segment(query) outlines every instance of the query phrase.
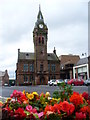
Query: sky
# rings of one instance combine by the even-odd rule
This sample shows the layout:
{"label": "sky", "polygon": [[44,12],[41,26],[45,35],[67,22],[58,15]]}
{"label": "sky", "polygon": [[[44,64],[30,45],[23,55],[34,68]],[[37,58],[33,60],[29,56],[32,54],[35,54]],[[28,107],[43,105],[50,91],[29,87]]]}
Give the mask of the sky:
{"label": "sky", "polygon": [[39,5],[40,3],[42,13],[44,18],[44,22],[45,22],[48,28],[48,38],[47,49],[48,53],[52,53],[54,49],[54,47],[56,48],[56,52],[58,56],[63,55],[73,54],[74,55],[80,55],[81,59],[82,57],[82,53],[86,53],[88,57],[88,0],[0,0],[0,71],[5,71],[7,68],[10,79],[11,78],[15,78],[15,73],[17,60],[18,54],[18,50],[19,48],[21,52],[34,52],[33,35],[33,31],[37,17],[39,9]]}

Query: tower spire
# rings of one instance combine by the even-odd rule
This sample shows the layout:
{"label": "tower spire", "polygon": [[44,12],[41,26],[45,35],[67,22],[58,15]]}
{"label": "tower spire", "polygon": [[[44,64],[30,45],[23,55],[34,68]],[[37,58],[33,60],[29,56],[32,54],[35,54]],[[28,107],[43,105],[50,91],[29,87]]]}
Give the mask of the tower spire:
{"label": "tower spire", "polygon": [[43,16],[41,10],[40,3],[39,5],[39,10],[37,18],[39,20],[43,20]]}
{"label": "tower spire", "polygon": [[41,11],[41,7],[39,3],[39,11]]}

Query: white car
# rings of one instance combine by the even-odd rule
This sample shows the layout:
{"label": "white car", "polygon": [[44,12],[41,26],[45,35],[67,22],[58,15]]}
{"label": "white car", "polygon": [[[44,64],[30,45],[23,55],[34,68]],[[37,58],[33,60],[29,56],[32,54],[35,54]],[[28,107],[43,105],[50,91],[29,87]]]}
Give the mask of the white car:
{"label": "white car", "polygon": [[90,78],[86,80],[85,79],[84,84],[88,86],[89,84],[90,86]]}
{"label": "white car", "polygon": [[4,86],[8,86],[7,82],[6,84],[5,82]]}
{"label": "white car", "polygon": [[52,79],[48,82],[49,86],[55,85],[54,86],[58,85],[57,84],[56,79]]}
{"label": "white car", "polygon": [[59,83],[63,83],[64,81],[62,79],[58,79],[57,81],[56,79],[57,85]]}

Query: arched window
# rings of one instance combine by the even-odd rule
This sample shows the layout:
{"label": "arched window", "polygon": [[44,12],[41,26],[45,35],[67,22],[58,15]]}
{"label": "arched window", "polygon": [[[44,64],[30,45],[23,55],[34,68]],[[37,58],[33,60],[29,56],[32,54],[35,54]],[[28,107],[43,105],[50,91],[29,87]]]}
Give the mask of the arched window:
{"label": "arched window", "polygon": [[43,71],[43,64],[40,64],[40,71]]}
{"label": "arched window", "polygon": [[44,37],[42,37],[42,44],[44,44]]}

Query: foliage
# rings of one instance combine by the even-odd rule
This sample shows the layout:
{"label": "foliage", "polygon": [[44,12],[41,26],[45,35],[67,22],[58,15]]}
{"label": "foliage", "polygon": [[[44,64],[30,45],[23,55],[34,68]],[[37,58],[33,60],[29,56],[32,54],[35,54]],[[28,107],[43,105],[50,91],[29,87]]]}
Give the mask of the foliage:
{"label": "foliage", "polygon": [[10,97],[10,99],[9,97],[5,103],[0,102],[0,107],[2,110],[2,120],[9,120],[7,119],[14,120],[89,120],[90,118],[90,101],[88,93],[84,92],[85,93],[80,94],[76,92],[73,92],[71,86],[67,85],[66,86],[63,82],[62,84],[59,84],[60,91],[54,91],[52,99],[49,92],[46,92],[46,94],[42,93],[40,95],[36,92],[31,92],[33,93],[23,91],[23,92],[15,90],[13,92]]}
{"label": "foliage", "polygon": [[69,97],[73,94],[72,86],[67,84],[67,86],[64,82],[62,83],[58,83],[58,85],[60,89],[60,91],[56,91],[53,93],[53,97],[56,98],[61,98],[61,101],[65,100],[69,101]]}

